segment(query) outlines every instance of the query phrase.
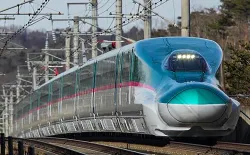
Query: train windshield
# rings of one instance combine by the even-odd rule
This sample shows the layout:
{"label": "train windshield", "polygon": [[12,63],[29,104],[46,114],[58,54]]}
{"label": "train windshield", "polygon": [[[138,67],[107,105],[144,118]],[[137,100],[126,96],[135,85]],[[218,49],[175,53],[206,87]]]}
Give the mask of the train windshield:
{"label": "train windshield", "polygon": [[207,70],[207,65],[205,59],[201,56],[197,54],[175,54],[171,56],[170,57],[165,65],[165,68],[168,70],[176,72],[176,71],[189,72],[206,72]]}

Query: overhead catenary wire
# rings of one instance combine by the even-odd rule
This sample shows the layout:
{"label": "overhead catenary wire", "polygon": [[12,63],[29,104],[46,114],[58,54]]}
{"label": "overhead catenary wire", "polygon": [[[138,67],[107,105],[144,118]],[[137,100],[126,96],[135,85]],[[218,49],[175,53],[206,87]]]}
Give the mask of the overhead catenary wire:
{"label": "overhead catenary wire", "polygon": [[[134,21],[139,19],[138,17],[136,18],[133,17],[144,12],[143,11],[142,9],[141,11],[133,16],[130,16],[132,17],[126,19],[126,20],[122,22],[123,27],[124,26]],[[113,23],[111,23],[108,29],[102,31],[101,34],[104,33],[111,33],[115,35],[115,33],[111,31],[113,30],[111,29],[115,29],[113,31],[115,31],[116,26],[115,26],[111,28],[110,28],[112,24]],[[74,55],[81,47],[80,45],[77,49],[70,54],[70,56],[71,58],[73,54]],[[93,26],[93,25],[85,21],[81,21],[88,24],[92,26]],[[84,43],[89,43],[87,42],[92,40],[91,39],[86,40]],[[158,4],[156,1],[155,5]],[[95,35],[98,36],[100,35]]]}
{"label": "overhead catenary wire", "polygon": [[[6,25],[6,20],[4,20],[4,27],[3,31],[7,28],[5,27]],[[20,5],[19,7],[19,12],[20,11],[23,5]],[[9,17],[7,16],[6,14],[5,18]],[[16,12],[17,14],[18,12],[18,11]],[[0,40],[2,40],[1,38]],[[14,15],[13,16],[14,18]],[[14,25],[14,24],[13,23],[13,25]]]}
{"label": "overhead catenary wire", "polygon": [[[109,4],[107,3],[111,0],[108,0],[108,1],[103,4],[105,5],[100,6],[97,10],[101,9],[102,8],[107,4]],[[101,4],[102,0],[101,1],[97,4]]]}
{"label": "overhead catenary wire", "polygon": [[[61,11],[54,9],[53,9],[49,7],[45,6],[45,8],[50,10],[53,11],[57,12],[61,12]],[[42,5],[34,1],[31,3],[33,3],[39,6],[40,5]],[[41,0],[39,1],[42,2]]]}
{"label": "overhead catenary wire", "polygon": [[[132,16],[128,18],[127,18],[121,23],[123,27],[124,26],[125,26],[139,19],[140,19],[139,15],[143,14],[144,9],[140,10],[137,10],[139,11],[135,14],[131,14]],[[115,32],[112,32],[116,30],[116,25],[112,27],[111,28],[112,23],[111,23],[108,29],[102,29],[102,32],[98,33],[100,34],[95,34],[95,36],[100,36],[102,34],[106,33],[110,33],[115,34]],[[170,0],[165,0],[165,2],[163,0],[159,0],[159,1],[152,4],[152,9],[154,9],[158,7],[166,2]],[[70,55],[70,57],[81,48],[81,46],[78,47],[78,48],[73,51]],[[84,43],[88,43],[88,45],[91,41],[91,40],[93,37],[90,38],[84,41]],[[92,25],[92,24],[85,22],[87,21],[81,21],[90,25]],[[157,4],[161,3],[159,2],[163,2],[159,5],[157,5]],[[45,73],[42,73],[42,75],[45,75]],[[108,8],[111,8],[112,4],[111,6]]]}
{"label": "overhead catenary wire", "polygon": [[[132,16],[126,19],[122,22],[122,26],[128,25],[130,23],[134,21],[139,19],[139,17],[136,17]],[[106,29],[107,30],[101,30],[103,31],[98,34],[95,34],[95,36],[99,36],[105,33],[111,33],[115,34],[116,33],[112,31],[115,31],[117,26],[115,25],[114,27]],[[152,10],[160,6],[161,5],[162,5],[168,1],[170,0],[164,0],[166,1],[160,0],[156,2],[151,5],[152,6]],[[139,13],[135,14],[138,16],[141,14],[142,14],[144,9],[143,9],[137,12]],[[71,56],[81,48],[79,47],[74,51],[72,52],[70,56]],[[85,44],[87,42],[90,42],[93,37],[92,37],[89,39],[85,40]],[[93,26],[92,24],[85,22],[86,23],[92,26]],[[158,4],[161,3],[160,5]],[[115,30],[112,30],[113,29]]]}
{"label": "overhead catenary wire", "polygon": [[30,3],[29,3],[31,7],[33,10],[34,13],[35,11],[34,6]]}
{"label": "overhead catenary wire", "polygon": [[[174,23],[171,21],[167,19],[155,12],[151,9],[150,9],[143,5],[139,2],[138,2],[135,0],[133,0],[133,2],[138,4],[144,8],[144,10],[148,10],[147,9],[149,10],[154,14],[164,20],[173,25],[179,27],[175,24],[177,23]],[[161,1],[163,0],[159,1],[163,3],[157,5],[159,5],[159,6],[169,1],[170,0],[167,0],[164,2]],[[156,5],[158,4],[153,3]]]}
{"label": "overhead catenary wire", "polygon": [[[43,20],[44,19],[48,19],[47,16],[43,16],[41,17],[40,17],[32,22],[30,25],[31,26]],[[8,51],[9,53],[13,53],[15,51]],[[14,44],[16,44],[10,41],[9,42],[9,43]],[[0,41],[4,39],[6,38],[1,38]],[[19,44],[19,46],[20,46],[20,45]],[[4,57],[4,54],[3,55]]]}
{"label": "overhead catenary wire", "polygon": [[[85,15],[87,16],[91,10],[88,10],[88,13]],[[43,59],[40,61],[44,61],[44,56]],[[42,75],[45,75],[45,73],[42,73]],[[69,15],[71,15],[70,13]],[[79,45],[79,47],[80,47],[80,46]]]}
{"label": "overhead catenary wire", "polygon": [[115,0],[109,7],[97,15],[100,15],[108,11],[116,2]]}
{"label": "overhead catenary wire", "polygon": [[31,26],[33,22],[43,9],[48,3],[51,0],[44,0],[44,1],[40,6],[34,13],[27,23],[21,28],[17,30],[14,34],[7,38],[3,47],[0,51],[0,57],[1,57],[8,44],[8,42],[15,38],[16,36],[24,31],[30,26]]}

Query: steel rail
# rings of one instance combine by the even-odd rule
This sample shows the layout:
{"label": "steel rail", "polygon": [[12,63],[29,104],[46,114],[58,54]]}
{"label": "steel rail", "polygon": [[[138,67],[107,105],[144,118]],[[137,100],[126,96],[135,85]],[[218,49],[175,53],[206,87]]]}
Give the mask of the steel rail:
{"label": "steel rail", "polygon": [[198,144],[186,143],[180,142],[170,141],[170,145],[172,144],[176,145],[180,145],[182,149],[184,147],[188,149],[204,152],[204,151],[209,152],[223,151],[226,152],[243,153],[250,153],[250,144],[234,143],[226,142],[222,142],[218,141],[215,145],[204,145]]}
{"label": "steel rail", "polygon": [[141,144],[132,144],[121,142],[97,142],[95,143],[102,144],[117,147],[123,148],[127,148],[133,150],[148,152],[158,154],[183,154],[187,155],[200,154],[212,154],[216,155],[228,153],[232,153],[236,154],[237,153],[249,154],[250,152],[250,144],[231,143],[225,142],[217,142],[217,144],[213,145],[193,144],[194,143],[181,142],[173,141],[169,141],[169,143],[163,146],[156,146]]}
{"label": "steel rail", "polygon": [[234,151],[238,151],[244,153],[250,153],[250,144],[237,143],[225,142],[218,141],[216,145],[213,146],[213,148],[224,149]]}
{"label": "steel rail", "polygon": [[135,151],[122,148],[120,148],[104,145],[94,143],[85,141],[70,139],[49,137],[46,137],[42,138],[33,138],[37,141],[46,142],[44,143],[60,144],[61,146],[65,145],[66,146],[72,146],[84,149],[87,149],[103,153],[108,154],[125,155],[146,155],[145,153],[137,152]]}
{"label": "steel rail", "polygon": [[[225,142],[218,141],[216,144],[212,145],[194,144],[185,142],[169,141],[169,143],[164,146],[156,146],[140,144],[133,144],[118,142],[90,142],[78,140],[62,138],[46,137],[41,138],[35,138],[29,139],[13,138],[13,142],[22,141],[27,145],[32,145],[36,148],[44,150],[58,154],[70,154],[81,155],[90,153],[88,151],[96,152],[104,154],[112,154],[123,155],[121,154],[130,155],[146,155],[142,152],[158,153],[163,154],[175,153],[182,154],[191,154],[195,153],[204,154],[216,154],[233,153],[237,153],[250,154],[250,144],[235,143]],[[141,152],[136,152],[140,150]]]}
{"label": "steel rail", "polygon": [[36,149],[45,150],[47,152],[54,153],[60,155],[87,155],[85,154],[80,152],[67,148],[51,144],[46,142],[40,141],[33,139],[27,139],[17,138],[13,138],[13,142],[14,142],[18,143],[16,142],[21,141],[25,144],[24,145],[32,146]]}

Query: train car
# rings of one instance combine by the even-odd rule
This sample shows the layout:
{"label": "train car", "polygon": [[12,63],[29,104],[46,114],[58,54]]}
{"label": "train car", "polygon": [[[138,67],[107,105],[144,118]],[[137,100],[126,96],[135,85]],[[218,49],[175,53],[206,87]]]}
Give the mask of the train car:
{"label": "train car", "polygon": [[74,67],[52,79],[38,88],[17,104],[14,108],[15,119],[13,124],[14,128],[12,135],[20,137],[40,137],[66,133],[81,132],[113,132],[134,133],[151,134],[157,136],[180,137],[215,137],[229,135],[235,128],[239,117],[240,107],[240,103],[229,97],[219,88],[215,75],[222,61],[222,51],[219,45],[213,41],[201,38],[185,37],[163,37],[143,40],[106,53],[95,58],[80,66]]}

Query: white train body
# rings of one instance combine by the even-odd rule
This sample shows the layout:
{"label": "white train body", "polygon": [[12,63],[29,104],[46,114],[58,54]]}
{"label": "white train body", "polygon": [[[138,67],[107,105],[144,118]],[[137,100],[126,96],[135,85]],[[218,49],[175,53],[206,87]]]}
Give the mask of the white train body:
{"label": "white train body", "polygon": [[[237,123],[239,116],[239,104],[236,100],[231,99],[216,86],[215,73],[220,65],[222,52],[217,44],[208,40],[196,38],[177,38],[158,38],[141,41],[101,55],[83,65],[72,68],[47,82],[17,104],[14,108],[14,115],[15,113],[12,135],[22,137],[38,137],[49,136],[59,134],[79,132],[117,132],[150,134],[158,136],[183,137],[208,137],[225,136],[233,131]],[[177,60],[178,55],[185,55],[185,59],[192,56],[199,58],[199,61],[194,60],[188,60],[184,72],[177,62],[179,61],[186,64],[185,60]],[[213,54],[213,59],[208,56]],[[196,67],[191,63],[197,63]],[[189,66],[192,72],[188,71]],[[194,73],[192,69],[196,69]]]}

